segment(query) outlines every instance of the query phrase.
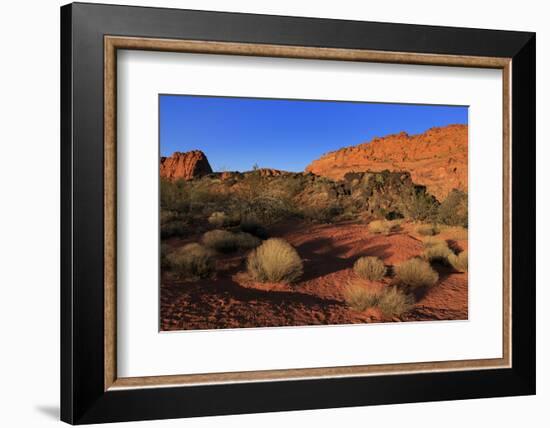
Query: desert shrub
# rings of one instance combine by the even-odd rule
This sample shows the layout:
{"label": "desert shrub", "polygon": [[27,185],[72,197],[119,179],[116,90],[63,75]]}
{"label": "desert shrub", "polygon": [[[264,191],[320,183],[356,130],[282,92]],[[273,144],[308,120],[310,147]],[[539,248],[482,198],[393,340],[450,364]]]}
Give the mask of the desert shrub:
{"label": "desert shrub", "polygon": [[344,210],[341,206],[335,205],[324,207],[309,207],[301,211],[302,215],[308,220],[319,223],[331,223],[338,217],[343,214]]}
{"label": "desert shrub", "polygon": [[402,210],[406,217],[416,221],[433,221],[437,217],[438,211],[438,201],[431,195],[425,192],[425,188],[416,185],[415,192],[409,197],[404,198],[402,205]]}
{"label": "desert shrub", "polygon": [[456,255],[452,252],[448,257],[448,261],[451,266],[456,270],[460,272],[467,272],[468,270],[468,251],[464,251]]}
{"label": "desert shrub", "polygon": [[373,281],[377,281],[382,279],[386,273],[386,268],[383,262],[379,258],[375,257],[360,257],[355,263],[353,267],[354,272],[361,278],[366,279]]}
{"label": "desert shrub", "polygon": [[384,291],[379,297],[377,305],[381,311],[386,316],[400,316],[410,310],[414,304],[414,299],[411,295],[407,294],[395,287],[391,287],[384,290]]}
{"label": "desert shrub", "polygon": [[173,221],[163,224],[160,225],[161,238],[165,239],[176,236],[182,236],[186,233],[187,229],[187,225],[184,221],[180,220],[175,220],[177,221]]}
{"label": "desert shrub", "polygon": [[166,255],[166,260],[172,272],[180,279],[189,281],[211,277],[215,270],[215,264],[210,250],[197,243],[191,243],[175,250]]}
{"label": "desert shrub", "polygon": [[464,240],[468,239],[468,229],[464,227],[460,226],[446,226],[444,225],[440,227],[441,231],[445,233],[448,238],[452,240]]}
{"label": "desert shrub", "polygon": [[241,233],[235,233],[238,243],[238,248],[242,250],[248,250],[254,248],[255,248],[261,244],[261,240],[257,237],[251,234],[243,232],[239,232]]}
{"label": "desert shrub", "polygon": [[434,246],[441,245],[446,245],[446,243],[443,239],[432,236],[427,236],[422,239],[422,240],[424,247],[427,248]]}
{"label": "desert shrub", "polygon": [[238,240],[235,234],[229,231],[216,229],[205,233],[202,238],[202,241],[205,246],[211,249],[221,252],[226,253],[238,250]]}
{"label": "desert shrub", "polygon": [[440,204],[438,211],[438,221],[447,225],[453,225],[457,226],[468,227],[468,197],[467,193],[455,189],[449,193],[445,200]]}
{"label": "desert shrub", "polygon": [[228,221],[228,217],[226,213],[219,211],[215,211],[209,216],[208,221],[211,224],[216,227],[222,227],[226,225]]}
{"label": "desert shrub", "polygon": [[363,312],[369,308],[377,306],[380,298],[381,293],[377,290],[371,289],[357,282],[350,282],[344,290],[343,295],[348,306],[357,311]]}
{"label": "desert shrub", "polygon": [[402,222],[399,220],[390,221],[386,220],[373,220],[368,224],[368,228],[371,233],[378,234],[384,234],[386,235],[397,229]]}
{"label": "desert shrub", "polygon": [[216,229],[216,230],[209,231],[204,234],[202,240],[203,244],[207,247],[223,253],[227,253],[242,249],[250,249],[259,245],[261,240],[247,233],[234,233],[229,231]]}
{"label": "desert shrub", "polygon": [[442,243],[430,246],[423,251],[423,257],[430,262],[435,263],[448,263],[448,257],[454,253],[449,249],[446,243],[442,242]]}
{"label": "desert shrub", "polygon": [[439,234],[439,230],[436,226],[423,224],[418,226],[417,225],[416,231],[419,235],[426,236],[433,236]]}
{"label": "desert shrub", "polygon": [[258,247],[250,253],[247,259],[247,270],[251,277],[257,281],[262,282],[281,282],[290,283],[297,280],[303,274],[303,266],[302,261],[297,252],[290,244],[283,240],[278,238],[272,238],[265,241]]}
{"label": "desert shrub", "polygon": [[433,286],[438,281],[439,277],[436,271],[432,269],[429,263],[424,260],[417,258],[412,258],[396,266],[394,270],[397,278],[400,283],[408,287],[413,289]]}
{"label": "desert shrub", "polygon": [[267,239],[268,235],[267,231],[263,225],[257,220],[252,217],[246,217],[241,221],[240,225],[240,229],[244,232],[255,236],[261,239]]}

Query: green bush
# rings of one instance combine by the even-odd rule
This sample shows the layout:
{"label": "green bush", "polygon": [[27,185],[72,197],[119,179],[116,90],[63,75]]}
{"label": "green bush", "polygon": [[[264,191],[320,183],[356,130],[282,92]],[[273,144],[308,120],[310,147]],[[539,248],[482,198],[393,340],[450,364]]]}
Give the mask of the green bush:
{"label": "green bush", "polygon": [[234,233],[229,231],[216,229],[218,230],[207,231],[203,236],[202,243],[207,247],[223,253],[227,253],[239,250],[240,249],[244,250],[253,248],[259,245],[261,241],[257,238],[247,233]]}
{"label": "green bush", "polygon": [[396,266],[394,270],[397,278],[400,283],[412,289],[432,286],[438,281],[439,277],[436,271],[434,271],[428,262],[418,258],[412,258]]}
{"label": "green bush", "polygon": [[468,270],[468,251],[464,251],[456,255],[452,252],[448,257],[448,261],[451,266],[456,270],[460,272],[467,272]]}
{"label": "green bush", "polygon": [[260,282],[279,282],[290,283],[295,281],[300,278],[303,272],[303,266],[302,261],[297,252],[290,244],[283,240],[278,238],[272,238],[265,241],[258,247],[250,253],[247,259],[247,268],[248,272],[253,279]]}
{"label": "green bush", "polygon": [[455,189],[449,193],[445,200],[440,204],[438,212],[438,221],[447,225],[453,225],[465,227],[468,227],[468,197],[467,193]]}
{"label": "green bush", "polygon": [[353,267],[354,272],[361,278],[366,279],[373,281],[379,281],[385,276],[386,272],[386,268],[383,262],[379,258],[375,257],[360,257],[355,263]]}
{"label": "green bush", "polygon": [[399,316],[411,310],[414,305],[414,299],[411,295],[407,294],[395,287],[391,287],[384,290],[384,292],[380,295],[379,300],[377,305],[381,311],[386,316]]}
{"label": "green bush", "polygon": [[344,299],[349,307],[357,311],[362,312],[372,307],[377,306],[381,295],[379,291],[371,289],[357,282],[350,282],[344,290]]}
{"label": "green bush", "polygon": [[197,243],[191,243],[174,250],[166,255],[166,261],[171,271],[180,279],[190,281],[211,277],[215,270],[215,264],[210,250]]}

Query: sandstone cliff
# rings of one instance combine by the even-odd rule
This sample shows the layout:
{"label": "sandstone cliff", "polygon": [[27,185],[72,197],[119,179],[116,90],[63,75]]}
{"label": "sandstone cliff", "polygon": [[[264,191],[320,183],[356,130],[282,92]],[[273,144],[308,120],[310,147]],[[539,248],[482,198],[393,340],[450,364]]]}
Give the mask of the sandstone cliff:
{"label": "sandstone cliff", "polygon": [[314,161],[305,169],[308,172],[338,180],[342,179],[346,173],[371,171],[376,172],[385,170],[394,171],[406,171],[410,172],[413,182],[427,187],[428,192],[436,196],[440,201],[446,197],[449,192],[455,188],[467,192],[468,188],[468,125],[448,125],[450,126],[432,128],[422,134],[410,135],[404,132],[380,138],[375,138],[370,142],[348,147],[329,153]]}
{"label": "sandstone cliff", "polygon": [[187,180],[200,177],[212,173],[212,169],[204,153],[200,149],[187,152],[174,152],[170,157],[161,157],[160,164],[160,176],[165,179],[172,180],[182,179]]}

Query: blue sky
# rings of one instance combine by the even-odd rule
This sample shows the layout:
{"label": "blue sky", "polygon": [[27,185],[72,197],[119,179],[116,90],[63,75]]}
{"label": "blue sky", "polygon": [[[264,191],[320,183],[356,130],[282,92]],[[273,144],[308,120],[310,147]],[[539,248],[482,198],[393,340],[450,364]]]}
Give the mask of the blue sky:
{"label": "blue sky", "polygon": [[160,156],[169,156],[175,151],[202,150],[206,155],[214,171],[225,170],[247,171],[254,165],[290,171],[303,171],[307,165],[325,153],[347,146],[355,145],[369,141],[373,138],[404,131],[410,134],[421,133],[432,127],[468,123],[468,108],[463,106],[439,106],[331,101],[315,101],[194,96],[180,95],[160,95]]}

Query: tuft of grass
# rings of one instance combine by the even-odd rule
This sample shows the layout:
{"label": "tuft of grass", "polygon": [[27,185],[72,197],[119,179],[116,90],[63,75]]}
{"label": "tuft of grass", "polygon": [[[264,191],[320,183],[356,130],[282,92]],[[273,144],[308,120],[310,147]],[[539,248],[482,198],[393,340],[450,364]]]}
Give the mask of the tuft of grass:
{"label": "tuft of grass", "polygon": [[448,257],[448,261],[451,266],[456,270],[460,272],[467,272],[468,270],[468,251],[464,251],[456,255],[452,252]]}
{"label": "tuft of grass", "polygon": [[447,245],[445,241],[442,239],[435,237],[431,236],[427,236],[421,239],[425,248],[428,248],[439,245]]}
{"label": "tuft of grass", "polygon": [[390,233],[398,229],[402,221],[398,220],[391,220],[393,221],[385,220],[373,220],[368,224],[368,228],[371,233],[388,235]]}
{"label": "tuft of grass", "polygon": [[443,242],[427,247],[423,253],[423,257],[427,260],[432,263],[444,263],[444,264],[448,262],[448,257],[454,253],[450,250],[445,242]]}
{"label": "tuft of grass", "polygon": [[203,244],[207,247],[222,253],[227,253],[239,250],[240,249],[244,250],[254,248],[259,245],[261,241],[257,238],[247,233],[234,233],[229,231],[216,229],[218,230],[207,231],[203,236],[202,239]]}
{"label": "tuft of grass", "polygon": [[355,263],[353,267],[354,272],[361,278],[366,279],[373,281],[378,281],[382,279],[385,275],[387,270],[383,262],[377,257],[360,257]]}
{"label": "tuft of grass", "polygon": [[438,273],[434,270],[432,268],[429,263],[424,260],[417,258],[412,258],[398,265],[394,268],[397,279],[402,284],[412,289],[433,286],[438,281],[439,277]]}
{"label": "tuft of grass", "polygon": [[428,225],[422,224],[424,225],[419,225],[416,229],[416,233],[423,236],[433,236],[438,234],[440,230],[436,227],[432,225]]}
{"label": "tuft of grass", "polygon": [[173,273],[181,280],[192,281],[211,277],[215,270],[215,263],[210,250],[197,243],[191,243],[172,251],[166,255],[166,262]]}
{"label": "tuft of grass", "polygon": [[412,309],[414,303],[414,299],[411,295],[407,294],[395,287],[391,287],[384,290],[384,292],[380,295],[379,300],[377,305],[381,311],[386,316],[400,316]]}
{"label": "tuft of grass", "polygon": [[378,305],[380,299],[381,293],[380,291],[371,289],[355,281],[351,281],[344,290],[344,298],[348,306],[357,311],[362,312],[370,308]]}
{"label": "tuft of grass", "polygon": [[253,279],[260,282],[281,282],[290,283],[295,281],[300,278],[303,272],[303,264],[301,259],[296,250],[288,243],[282,239],[276,238],[272,238],[265,241],[248,255],[247,262],[247,268],[248,272]]}
{"label": "tuft of grass", "polygon": [[220,211],[216,211],[211,214],[208,219],[208,222],[214,226],[219,228],[224,226],[227,225],[228,219],[228,217],[226,213]]}

